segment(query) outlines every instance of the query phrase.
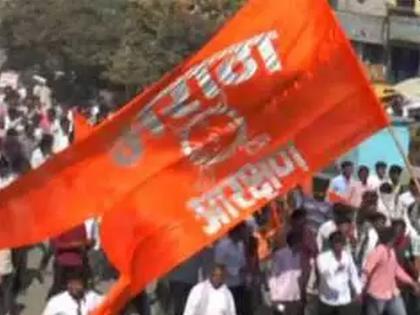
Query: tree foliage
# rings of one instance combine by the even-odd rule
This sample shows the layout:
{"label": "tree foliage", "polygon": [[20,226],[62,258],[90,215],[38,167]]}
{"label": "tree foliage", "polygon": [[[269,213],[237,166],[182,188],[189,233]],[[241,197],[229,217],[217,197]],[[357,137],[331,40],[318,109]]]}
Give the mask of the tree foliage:
{"label": "tree foliage", "polygon": [[49,69],[63,69],[94,74],[110,83],[138,88],[154,81],[180,61],[207,41],[211,35],[241,4],[242,0],[26,0],[3,1],[3,7],[0,11],[0,30],[2,45],[8,49],[11,63],[16,66],[27,67],[37,63]]}

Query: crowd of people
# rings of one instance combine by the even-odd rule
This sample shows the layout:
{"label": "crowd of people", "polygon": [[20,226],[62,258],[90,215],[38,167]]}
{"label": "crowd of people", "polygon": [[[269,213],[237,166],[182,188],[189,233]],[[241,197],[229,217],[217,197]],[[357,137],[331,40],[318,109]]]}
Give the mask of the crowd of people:
{"label": "crowd of people", "polygon": [[[37,75],[32,76],[30,80],[23,83],[19,74],[13,71],[0,72],[0,189],[5,189],[23,175],[30,171],[38,168],[50,158],[66,149],[74,141],[75,129],[74,118],[75,108],[63,103],[59,103],[55,97],[55,92],[44,77]],[[92,242],[95,225],[95,220],[86,221],[86,231],[81,232],[77,229],[57,238],[39,245],[44,254],[39,266],[40,278],[45,271],[52,255],[54,256],[54,283],[47,296],[54,296],[67,288],[67,273],[70,277],[69,280],[80,280],[81,275],[85,275],[84,262],[79,261],[88,248],[94,263],[103,260],[103,254],[97,250],[99,245]],[[0,314],[17,314],[16,303],[16,297],[20,294],[24,294],[27,286],[26,281],[28,248],[0,249]],[[98,123],[101,112],[97,106],[85,106],[83,111],[92,123]],[[69,281],[70,291],[80,295],[81,289],[75,290],[75,281]],[[52,307],[49,303],[45,314],[59,314],[50,312]],[[105,265],[101,263],[96,270],[102,274],[101,267]],[[79,237],[86,237],[84,241]],[[73,238],[77,240],[72,243]],[[87,308],[82,305],[82,309]]]}
{"label": "crowd of people", "polygon": [[[328,190],[323,194],[306,194],[298,189],[291,193],[287,201],[280,199],[269,204],[252,219],[231,231],[229,235],[181,266],[168,277],[175,315],[241,315],[262,314],[257,310],[263,305],[267,306],[264,314],[304,315],[343,315],[350,314],[383,315],[414,315],[420,313],[420,291],[418,257],[418,233],[417,198],[420,194],[413,179],[406,187],[401,183],[402,167],[395,165],[389,167],[383,162],[378,162],[372,174],[367,166],[360,166],[355,177],[353,163],[346,161],[341,164],[341,174],[331,180]],[[207,279],[204,275],[210,261],[217,265]]]}

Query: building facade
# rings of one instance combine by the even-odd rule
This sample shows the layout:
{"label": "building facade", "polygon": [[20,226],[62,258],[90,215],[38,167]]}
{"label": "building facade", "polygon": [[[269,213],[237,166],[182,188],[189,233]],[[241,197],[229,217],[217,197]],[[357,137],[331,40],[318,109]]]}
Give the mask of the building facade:
{"label": "building facade", "polygon": [[360,57],[367,66],[373,80],[379,81],[384,80],[395,82],[420,75],[420,0],[329,0],[337,16],[352,42]]}

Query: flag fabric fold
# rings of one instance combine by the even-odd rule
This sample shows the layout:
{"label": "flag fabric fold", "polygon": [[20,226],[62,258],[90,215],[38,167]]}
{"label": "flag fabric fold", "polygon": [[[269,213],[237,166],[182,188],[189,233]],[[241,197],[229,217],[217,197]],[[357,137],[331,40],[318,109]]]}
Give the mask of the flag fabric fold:
{"label": "flag fabric fold", "polygon": [[[348,60],[355,58],[324,1],[301,0],[289,2],[251,0],[205,47],[149,89],[137,97],[109,121],[102,124],[92,133],[45,165],[24,177],[8,189],[0,193],[1,205],[0,219],[9,224],[0,231],[0,246],[19,246],[23,244],[35,243],[76,225],[88,217],[99,215],[121,202],[141,185],[172,165],[186,161],[205,171],[210,166],[230,159],[233,153],[239,155],[231,169],[237,167],[257,150],[263,150],[267,142],[283,143],[297,130],[345,99],[355,94],[365,83],[357,66]],[[275,139],[265,133],[266,124],[276,129]],[[260,119],[263,115],[265,120],[262,124]]]}

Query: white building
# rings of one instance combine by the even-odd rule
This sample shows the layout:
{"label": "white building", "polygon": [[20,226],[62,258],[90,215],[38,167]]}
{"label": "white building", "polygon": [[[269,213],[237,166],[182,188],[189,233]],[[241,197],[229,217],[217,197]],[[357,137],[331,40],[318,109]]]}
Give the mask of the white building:
{"label": "white building", "polygon": [[410,77],[419,76],[420,72],[420,1],[416,0],[330,0],[331,4],[336,11],[337,16],[353,43],[355,48],[363,61],[368,64],[373,65],[372,68],[383,70],[384,75],[391,81],[400,81]]}

